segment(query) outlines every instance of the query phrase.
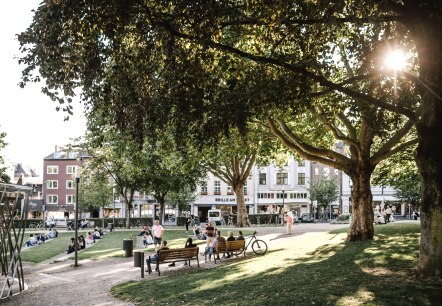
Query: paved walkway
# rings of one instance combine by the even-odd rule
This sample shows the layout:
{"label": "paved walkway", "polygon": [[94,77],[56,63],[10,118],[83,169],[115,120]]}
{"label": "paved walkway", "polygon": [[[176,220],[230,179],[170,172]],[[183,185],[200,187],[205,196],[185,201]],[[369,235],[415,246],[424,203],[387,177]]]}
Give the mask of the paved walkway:
{"label": "paved walkway", "polygon": [[[24,263],[25,283],[30,287],[27,291],[11,298],[1,301],[2,305],[26,306],[30,305],[35,306],[42,305],[47,306],[54,305],[133,305],[133,304],[121,301],[113,297],[109,292],[112,286],[132,280],[137,281],[141,280],[141,273],[140,268],[133,268],[133,257],[127,258],[113,258],[99,261],[83,260],[79,262],[79,267],[74,268],[72,260],[60,260],[59,256],[49,261],[35,265]],[[298,251],[295,246],[314,239],[315,233],[327,231],[338,228],[346,227],[350,225],[332,225],[325,223],[317,223],[315,224],[302,224],[294,226],[295,235],[286,235],[284,227],[262,227],[256,228],[259,237],[266,241],[270,249],[277,249],[279,244],[286,246],[293,245],[295,250],[295,256],[302,256],[307,250]],[[168,269],[193,269],[196,267],[187,267],[179,266],[172,268],[162,265],[162,277],[167,277]],[[213,263],[204,263],[204,259],[201,255],[200,262],[201,268],[213,267]],[[145,279],[158,277],[155,273],[151,275],[145,275]],[[323,243],[318,241],[317,243],[311,243],[310,248],[316,248],[316,244]]]}

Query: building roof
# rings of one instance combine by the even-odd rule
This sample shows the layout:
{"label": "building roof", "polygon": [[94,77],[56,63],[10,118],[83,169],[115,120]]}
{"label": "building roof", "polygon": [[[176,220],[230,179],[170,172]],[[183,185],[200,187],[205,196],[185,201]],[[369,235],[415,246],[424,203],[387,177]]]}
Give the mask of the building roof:
{"label": "building roof", "polygon": [[56,151],[45,157],[44,160],[58,160],[62,159],[69,160],[75,160],[85,157],[83,158],[89,157],[88,153],[86,152],[63,151],[62,151]]}

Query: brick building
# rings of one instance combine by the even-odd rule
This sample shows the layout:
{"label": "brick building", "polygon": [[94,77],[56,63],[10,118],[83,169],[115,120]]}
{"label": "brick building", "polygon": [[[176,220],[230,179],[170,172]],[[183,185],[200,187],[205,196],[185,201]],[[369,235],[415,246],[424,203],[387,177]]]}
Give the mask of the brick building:
{"label": "brick building", "polygon": [[88,156],[82,153],[63,151],[56,147],[55,152],[44,158],[43,177],[43,193],[46,217],[65,218],[73,217],[75,205],[75,195],[76,191],[75,180],[75,174],[78,167],[81,167],[83,162]]}

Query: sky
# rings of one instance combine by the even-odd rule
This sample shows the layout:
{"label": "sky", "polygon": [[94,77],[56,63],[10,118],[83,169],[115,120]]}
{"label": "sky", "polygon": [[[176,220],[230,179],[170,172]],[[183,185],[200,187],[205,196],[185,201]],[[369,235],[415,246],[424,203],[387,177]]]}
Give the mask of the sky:
{"label": "sky", "polygon": [[54,152],[55,146],[62,146],[68,144],[71,138],[82,136],[85,131],[85,119],[83,115],[83,107],[78,101],[74,103],[74,114],[68,121],[64,121],[65,113],[56,111],[57,103],[52,101],[40,91],[43,83],[29,84],[23,89],[19,87],[21,72],[24,67],[19,65],[15,57],[20,55],[19,45],[15,35],[25,30],[30,25],[33,16],[32,9],[36,9],[41,1],[31,0],[16,0],[12,1],[3,1],[0,15],[0,132],[5,132],[7,145],[5,149],[0,152],[10,163],[20,163],[25,167],[29,166],[42,176],[43,158]]}

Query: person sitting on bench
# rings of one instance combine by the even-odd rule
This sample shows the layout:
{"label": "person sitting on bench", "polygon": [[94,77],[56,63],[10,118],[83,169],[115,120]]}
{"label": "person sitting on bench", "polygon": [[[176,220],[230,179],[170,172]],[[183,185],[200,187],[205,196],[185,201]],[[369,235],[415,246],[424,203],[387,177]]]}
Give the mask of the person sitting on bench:
{"label": "person sitting on bench", "polygon": [[152,271],[151,268],[151,263],[156,263],[159,259],[159,251],[162,250],[166,250],[170,249],[167,246],[167,241],[165,240],[163,240],[161,244],[161,246],[155,254],[153,255],[148,256],[147,260],[146,258],[147,267],[148,269],[144,271],[149,273]]}

